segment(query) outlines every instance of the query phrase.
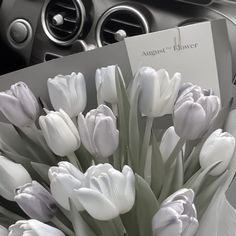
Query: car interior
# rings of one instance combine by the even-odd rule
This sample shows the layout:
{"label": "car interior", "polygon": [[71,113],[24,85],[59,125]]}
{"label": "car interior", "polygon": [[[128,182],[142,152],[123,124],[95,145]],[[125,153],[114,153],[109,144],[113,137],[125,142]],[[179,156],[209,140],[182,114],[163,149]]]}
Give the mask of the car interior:
{"label": "car interior", "polygon": [[[213,2],[208,0],[183,2],[172,0],[131,0],[127,1],[117,0],[0,0],[0,40],[1,56],[0,75],[60,57],[77,53],[108,45],[122,40],[127,37],[163,30],[203,21],[207,21],[222,18],[226,19],[228,27],[230,41],[232,46],[233,58],[233,65],[236,65],[236,46],[235,42],[236,34],[236,2],[227,0]],[[232,72],[236,75],[236,70]],[[193,4],[197,2],[201,4]]]}

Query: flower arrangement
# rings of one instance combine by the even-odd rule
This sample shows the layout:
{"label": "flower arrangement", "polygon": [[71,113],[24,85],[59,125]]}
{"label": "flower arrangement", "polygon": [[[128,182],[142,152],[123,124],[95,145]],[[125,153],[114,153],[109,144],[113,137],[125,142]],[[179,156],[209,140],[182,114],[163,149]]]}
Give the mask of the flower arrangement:
{"label": "flower arrangement", "polygon": [[[53,110],[49,109],[45,102],[40,103],[25,83],[19,82],[11,86],[10,90],[0,93],[0,110],[10,122],[9,127],[21,144],[22,151],[14,148],[2,138],[5,134],[1,134],[0,145],[1,152],[0,161],[0,235],[19,236],[23,235],[40,236],[46,235],[57,236],[122,236],[126,235],[133,236],[198,236],[213,235],[232,236],[236,228],[236,212],[226,199],[225,193],[233,179],[236,171],[235,141],[236,135],[236,110],[231,110],[231,103],[221,109],[220,100],[212,91],[190,83],[181,83],[181,73],[175,73],[171,79],[166,70],[162,69],[157,71],[149,67],[140,68],[129,86],[125,84],[121,70],[117,65],[97,69],[95,77],[98,107],[84,114],[87,99],[85,77],[81,74],[61,75],[48,79],[48,90]],[[162,118],[168,123],[167,129],[158,124]]]}

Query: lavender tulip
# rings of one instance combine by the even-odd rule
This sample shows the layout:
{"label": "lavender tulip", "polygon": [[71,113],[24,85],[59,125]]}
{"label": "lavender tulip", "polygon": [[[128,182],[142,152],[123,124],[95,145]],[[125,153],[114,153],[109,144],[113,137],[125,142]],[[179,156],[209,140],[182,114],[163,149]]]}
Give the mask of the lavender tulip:
{"label": "lavender tulip", "polygon": [[161,205],[160,209],[154,216],[152,221],[153,235],[156,236],[192,236],[196,233],[198,226],[197,214],[195,207],[193,203],[194,197],[194,192],[190,189],[181,189],[176,192],[167,198]]}
{"label": "lavender tulip", "polygon": [[217,176],[221,174],[228,168],[229,164],[230,163],[234,153],[235,147],[235,143],[236,145],[235,139],[231,134],[226,132],[222,132],[222,129],[218,129],[211,134],[205,142],[201,150],[199,157],[200,164],[203,169],[207,168],[208,167],[217,162],[221,161],[222,162],[209,173],[210,175]]}
{"label": "lavender tulip", "polygon": [[33,219],[29,220],[24,220],[18,221],[13,225],[10,226],[9,229],[10,232],[8,236],[44,236],[48,235],[53,236],[65,236],[65,234],[61,231],[53,227],[43,223],[37,220]]}
{"label": "lavender tulip", "polygon": [[101,103],[106,102],[113,104],[117,104],[118,102],[116,84],[116,69],[117,69],[121,72],[119,67],[114,65],[112,65],[110,66],[101,68],[96,70],[95,79],[97,92],[99,97],[101,101]]}
{"label": "lavender tulip", "polygon": [[66,156],[72,153],[79,148],[81,143],[79,134],[77,129],[74,124],[70,118],[64,111],[60,109],[59,112],[50,112],[45,116],[41,116],[39,119],[39,124],[42,130],[42,132],[47,143],[50,148],[56,155],[61,156]]}
{"label": "lavender tulip", "polygon": [[32,183],[25,184],[25,185],[18,188],[16,192],[15,200],[20,207],[27,215],[33,219],[36,219],[43,222],[47,222],[51,220],[55,215],[57,210],[56,203],[51,194],[41,185],[37,182],[36,181],[32,181]]}
{"label": "lavender tulip", "polygon": [[9,88],[11,89],[4,92],[0,92],[0,110],[9,121],[16,126],[21,127],[31,126],[35,121],[38,117],[39,113],[39,108],[38,101],[29,88],[26,84],[22,82],[17,82],[19,83],[14,84]]}
{"label": "lavender tulip", "polygon": [[131,100],[139,85],[141,90],[139,106],[141,112],[143,116],[154,117],[160,117],[173,112],[173,107],[177,97],[179,91],[181,80],[181,74],[176,72],[171,80],[167,71],[163,69],[157,71],[150,67],[141,67],[138,71],[135,77],[131,91]]}
{"label": "lavender tulip", "polygon": [[0,177],[1,181],[0,188],[0,195],[6,199],[12,201],[14,201],[15,193],[15,191],[18,187],[23,185],[32,181],[32,180],[29,174],[25,168],[20,164],[15,163],[2,156],[0,156]]}
{"label": "lavender tulip", "polygon": [[205,95],[210,94],[198,86],[193,85],[188,87],[182,92],[175,105],[173,117],[174,122],[174,126],[177,134],[182,138],[188,140],[194,140],[200,137],[207,131],[217,115],[219,111],[221,106],[220,104],[220,100],[217,96],[213,95]]}
{"label": "lavender tulip", "polygon": [[90,153],[96,157],[102,158],[106,158],[113,154],[116,150],[118,146],[119,142],[119,132],[116,127],[116,118],[112,112],[110,108],[105,105],[101,105],[96,109],[92,110],[87,113],[86,117],[79,113],[78,120],[78,125],[81,138],[83,144]]}
{"label": "lavender tulip", "polygon": [[84,209],[80,203],[75,195],[75,194],[74,190],[80,188],[84,186],[84,178],[85,180],[83,173],[78,170],[75,166],[68,162],[60,162],[59,164],[58,162],[58,167],[51,167],[49,170],[50,188],[52,194],[55,200],[64,208],[68,210],[70,210],[69,199],[70,198],[73,202],[77,209],[78,210],[82,210]]}
{"label": "lavender tulip", "polygon": [[82,73],[75,74],[74,72],[70,75],[57,75],[57,76],[53,78],[49,78],[47,83],[48,87],[49,95],[51,102],[55,110],[59,111],[59,109],[63,109],[71,118],[76,116],[81,112],[83,112],[86,106],[87,99],[86,90],[86,86],[84,77]]}

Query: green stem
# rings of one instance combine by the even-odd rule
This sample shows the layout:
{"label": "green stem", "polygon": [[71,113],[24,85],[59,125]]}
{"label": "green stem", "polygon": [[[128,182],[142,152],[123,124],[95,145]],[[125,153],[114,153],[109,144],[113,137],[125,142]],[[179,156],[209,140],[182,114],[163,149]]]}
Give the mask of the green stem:
{"label": "green stem", "polygon": [[68,154],[67,157],[70,163],[72,164],[80,170],[82,171],[82,168],[77,158],[77,157],[73,151],[72,153]]}
{"label": "green stem", "polygon": [[1,206],[0,207],[0,213],[10,219],[16,221],[21,220],[25,220],[25,218],[23,218],[23,217],[16,214]]}
{"label": "green stem", "polygon": [[139,174],[143,177],[144,177],[144,173],[146,158],[150,141],[152,127],[154,119],[155,118],[149,117],[148,116],[146,123],[145,131],[144,136],[143,142],[141,150],[140,160],[139,165]]}
{"label": "green stem", "polygon": [[185,139],[180,138],[177,144],[172,152],[169,157],[165,165],[168,167],[172,165],[180,151],[181,151],[186,141]]}
{"label": "green stem", "polygon": [[74,232],[61,222],[57,217],[53,217],[51,220],[51,221],[55,226],[66,234],[66,235],[71,236],[75,236]]}

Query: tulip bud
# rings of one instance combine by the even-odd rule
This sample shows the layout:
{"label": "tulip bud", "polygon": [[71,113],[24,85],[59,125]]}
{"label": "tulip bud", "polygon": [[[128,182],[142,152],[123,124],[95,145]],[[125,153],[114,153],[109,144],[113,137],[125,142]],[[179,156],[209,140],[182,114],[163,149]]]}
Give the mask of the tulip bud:
{"label": "tulip bud", "polygon": [[172,152],[176,146],[178,142],[180,139],[180,137],[176,134],[175,129],[173,126],[170,126],[165,132],[162,138],[160,145],[160,151],[162,155],[163,161],[166,162],[168,158],[169,158]]}
{"label": "tulip bud", "polygon": [[0,156],[0,177],[1,181],[0,188],[0,195],[6,199],[10,201],[14,201],[15,193],[15,191],[18,187],[23,185],[32,181],[32,180],[29,174],[25,168],[20,164],[15,163],[2,156]]}
{"label": "tulip bud", "polygon": [[86,117],[79,113],[78,120],[78,125],[81,138],[83,144],[90,153],[96,157],[106,158],[112,155],[116,150],[118,146],[119,142],[119,132],[116,127],[116,118],[112,112],[110,108],[105,105],[101,105],[96,109],[92,110],[87,113]]}
{"label": "tulip bud", "polygon": [[29,219],[31,220],[23,220],[17,221],[13,226],[12,224],[9,228],[9,232],[10,230],[9,236],[47,236],[45,235],[54,236],[65,236],[63,232],[53,227],[43,223],[39,221],[34,219]]}
{"label": "tulip bud", "polygon": [[37,182],[36,181],[32,181],[32,183],[25,184],[25,185],[18,188],[16,192],[15,200],[20,207],[30,218],[40,220],[38,221],[46,222],[50,221],[56,213],[57,210],[56,203],[51,194],[41,185]]}
{"label": "tulip bud", "polygon": [[59,109],[61,109],[65,111],[71,118],[76,116],[81,112],[83,112],[86,106],[87,99],[86,90],[86,86],[84,77],[82,73],[75,74],[74,72],[70,75],[58,75],[52,79],[50,78],[49,78],[47,83],[48,87],[49,95],[51,103],[55,110],[59,111]]}
{"label": "tulip bud", "polygon": [[235,147],[235,139],[230,133],[226,132],[222,133],[222,129],[217,129],[219,130],[214,131],[208,138],[203,145],[199,157],[200,164],[203,169],[205,169],[210,166],[220,161],[222,162],[209,173],[209,174],[213,176],[217,176],[223,173],[228,167],[234,153]]}
{"label": "tulip bud", "polygon": [[[217,96],[213,95],[209,92],[208,93],[199,86],[189,86],[182,92],[175,105],[173,118],[175,130],[178,135],[182,138],[188,140],[194,140],[201,137],[209,128],[213,121],[216,117],[219,111],[221,106],[220,104],[220,100]],[[209,96],[205,94],[210,94]]]}
{"label": "tulip bud", "polygon": [[116,84],[116,69],[117,69],[121,72],[119,67],[114,65],[112,65],[110,66],[101,68],[96,70],[95,79],[97,92],[99,97],[104,101],[113,104],[117,104],[118,102]]}
{"label": "tulip bud", "polygon": [[64,111],[60,109],[59,112],[50,112],[45,116],[41,116],[39,119],[39,124],[42,130],[42,132],[47,143],[50,148],[56,155],[61,156],[66,156],[70,154],[79,148],[81,143],[79,134],[77,129],[74,124],[70,118]]}
{"label": "tulip bud", "polygon": [[75,195],[75,194],[74,190],[83,187],[84,180],[84,176],[82,172],[75,167],[75,166],[68,162],[60,162],[59,164],[58,162],[58,167],[52,167],[50,168],[48,173],[50,181],[50,189],[52,194],[54,198],[61,206],[67,210],[71,210],[70,209],[69,199],[71,199],[76,207],[77,207],[77,210],[83,210],[82,206]]}
{"label": "tulip bud", "polygon": [[4,227],[0,225],[0,235],[3,236],[8,236],[8,232],[9,233],[7,229]]}
{"label": "tulip bud", "polygon": [[156,236],[193,236],[196,232],[198,227],[198,223],[196,210],[193,202],[194,196],[194,192],[190,189],[181,189],[176,192],[170,196],[161,204],[161,208],[159,210],[154,216],[152,221],[153,235]]}
{"label": "tulip bud", "polygon": [[0,92],[0,109],[1,111],[8,120],[13,124],[18,127],[22,127],[31,126],[35,121],[38,117],[39,113],[39,108],[38,101],[29,88],[26,84],[22,82],[18,82],[10,87],[10,90],[8,90],[4,92]]}
{"label": "tulip bud", "polygon": [[85,186],[81,188],[75,190],[77,196],[80,202],[86,211],[94,218],[100,220],[110,220],[116,217],[120,214],[123,214],[131,210],[134,204],[135,198],[135,179],[134,174],[132,170],[129,166],[124,166],[122,172],[115,170],[111,165],[106,163],[107,164],[100,164],[96,166],[92,166],[86,171],[85,176]]}
{"label": "tulip bud", "polygon": [[154,117],[159,117],[163,116],[167,114],[172,114],[173,110],[173,107],[179,91],[181,80],[181,74],[176,72],[171,80],[167,71],[163,69],[157,71],[150,67],[141,67],[137,73],[134,80],[133,87],[131,90],[131,94],[133,93],[132,91],[137,89],[137,86],[140,86],[141,91],[140,96],[140,100],[139,104],[140,110],[143,116]]}

